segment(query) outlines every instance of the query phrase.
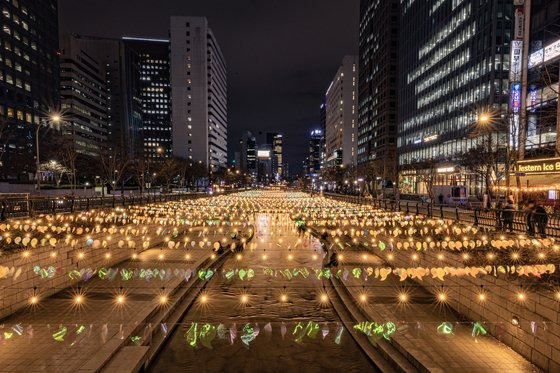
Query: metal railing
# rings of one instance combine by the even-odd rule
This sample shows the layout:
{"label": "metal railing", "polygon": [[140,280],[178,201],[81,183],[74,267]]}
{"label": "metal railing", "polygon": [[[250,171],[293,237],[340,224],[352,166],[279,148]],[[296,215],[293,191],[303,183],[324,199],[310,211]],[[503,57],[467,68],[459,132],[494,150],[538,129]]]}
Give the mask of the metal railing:
{"label": "metal railing", "polygon": [[[149,194],[144,194],[93,196],[88,197],[80,196],[48,197],[30,197],[6,198],[0,199],[0,220],[5,220],[11,218],[33,217],[39,214],[72,213],[72,212],[93,209],[111,208],[174,201],[185,199],[197,199],[208,195],[204,193],[191,193]],[[230,190],[219,194],[227,194],[236,192],[239,190]]]}
{"label": "metal railing", "polygon": [[[547,222],[545,232],[548,237],[560,237],[560,215],[556,214],[529,214],[525,211],[519,210],[511,211],[489,208],[478,208],[448,205],[432,204],[425,202],[416,201],[381,199],[372,199],[371,197],[353,196],[325,193],[324,196],[346,202],[371,205],[376,208],[383,209],[389,211],[398,211],[416,215],[422,215],[434,218],[448,219],[481,227],[492,228],[499,230],[510,231],[510,227],[513,232],[527,234],[538,234],[538,225],[534,222],[543,221],[546,217]],[[511,221],[511,227],[508,222]]]}

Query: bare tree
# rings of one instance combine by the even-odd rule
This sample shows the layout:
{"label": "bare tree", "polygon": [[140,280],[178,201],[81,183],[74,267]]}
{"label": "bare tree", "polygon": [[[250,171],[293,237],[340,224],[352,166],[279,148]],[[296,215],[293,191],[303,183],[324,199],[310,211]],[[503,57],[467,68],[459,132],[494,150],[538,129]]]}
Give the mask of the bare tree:
{"label": "bare tree", "polygon": [[101,150],[97,156],[100,166],[101,176],[103,184],[109,184],[115,187],[125,178],[125,173],[130,164],[130,161],[126,153],[116,146],[113,149]]}
{"label": "bare tree", "polygon": [[59,186],[64,176],[70,174],[71,171],[66,167],[60,163],[55,160],[51,160],[40,165],[40,170],[51,174],[52,178],[55,182],[57,187]]}
{"label": "bare tree", "polygon": [[139,186],[141,195],[145,193],[145,188],[147,183],[154,180],[153,174],[155,173],[157,177],[158,163],[153,161],[149,159],[141,158],[130,162],[130,169]]}
{"label": "bare tree", "polygon": [[180,177],[181,169],[181,165],[182,161],[177,158],[168,158],[162,163],[160,168],[155,177],[162,182],[165,186],[165,190],[168,191],[170,190],[170,186],[174,179]]}
{"label": "bare tree", "polygon": [[417,183],[424,183],[431,202],[432,204],[435,200],[434,185],[436,181],[437,173],[437,165],[439,161],[435,159],[424,162],[414,163],[411,164],[412,168],[416,171],[416,179]]}
{"label": "bare tree", "polygon": [[381,163],[373,161],[364,164],[358,165],[358,175],[364,179],[364,192],[376,197],[378,194],[378,187],[377,189],[378,180],[381,180],[383,176],[383,168]]}
{"label": "bare tree", "polygon": [[498,185],[500,181],[504,177],[506,172],[505,167],[502,162],[507,155],[503,147],[493,146],[489,146],[486,142],[491,140],[483,138],[483,141],[477,146],[470,149],[462,155],[459,161],[460,165],[467,171],[477,176],[483,181],[485,193],[490,197],[492,197],[492,191],[494,186]]}

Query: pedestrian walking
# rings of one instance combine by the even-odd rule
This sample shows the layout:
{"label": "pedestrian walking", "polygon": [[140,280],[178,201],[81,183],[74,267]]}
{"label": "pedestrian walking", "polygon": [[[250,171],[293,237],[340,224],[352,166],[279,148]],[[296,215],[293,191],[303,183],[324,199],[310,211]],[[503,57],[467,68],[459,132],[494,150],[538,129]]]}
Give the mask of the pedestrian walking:
{"label": "pedestrian walking", "polygon": [[513,224],[515,215],[516,207],[512,199],[508,199],[507,203],[503,208],[502,212],[503,228],[505,231],[509,231],[511,234],[513,231]]}
{"label": "pedestrian walking", "polygon": [[535,202],[532,200],[528,200],[526,203],[524,211],[526,216],[527,235],[531,236],[535,236],[535,229],[534,214],[533,210],[535,206]]}
{"label": "pedestrian walking", "polygon": [[543,206],[537,204],[533,208],[533,221],[536,228],[536,233],[542,237],[546,237],[546,230],[548,222],[548,215],[546,211]]}
{"label": "pedestrian walking", "polygon": [[503,204],[500,200],[496,206],[495,211],[496,227],[498,230],[502,230],[503,228]]}

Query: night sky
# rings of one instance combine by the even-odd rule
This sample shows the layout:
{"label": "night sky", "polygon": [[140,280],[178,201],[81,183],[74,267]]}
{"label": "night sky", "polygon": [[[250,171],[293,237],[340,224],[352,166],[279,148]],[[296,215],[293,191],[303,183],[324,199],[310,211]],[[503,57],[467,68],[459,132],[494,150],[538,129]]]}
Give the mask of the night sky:
{"label": "night sky", "polygon": [[278,131],[285,135],[285,156],[290,165],[290,173],[300,172],[307,150],[308,131],[318,127],[319,106],[326,90],[345,54],[357,54],[358,44],[359,0],[100,0],[59,0],[61,32],[110,37],[130,36],[167,38],[170,15],[206,16],[226,58],[228,74],[228,147],[230,161],[238,147],[238,143],[242,130],[248,129],[254,132]]}

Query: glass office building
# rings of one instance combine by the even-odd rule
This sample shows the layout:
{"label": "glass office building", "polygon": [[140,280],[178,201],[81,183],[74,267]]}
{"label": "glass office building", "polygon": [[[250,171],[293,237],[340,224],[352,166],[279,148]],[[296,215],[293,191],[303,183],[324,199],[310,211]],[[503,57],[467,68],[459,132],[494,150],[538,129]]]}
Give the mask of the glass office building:
{"label": "glass office building", "polygon": [[509,94],[509,56],[513,25],[513,2],[509,0],[401,0],[399,67],[399,117],[397,145],[401,190],[405,193],[429,193],[416,174],[429,165],[437,170],[436,185],[467,185],[471,194],[480,192],[481,183],[476,177],[461,170],[457,161],[460,156],[480,142],[481,138],[474,138],[468,134],[476,118],[476,113],[483,108],[507,113]]}

